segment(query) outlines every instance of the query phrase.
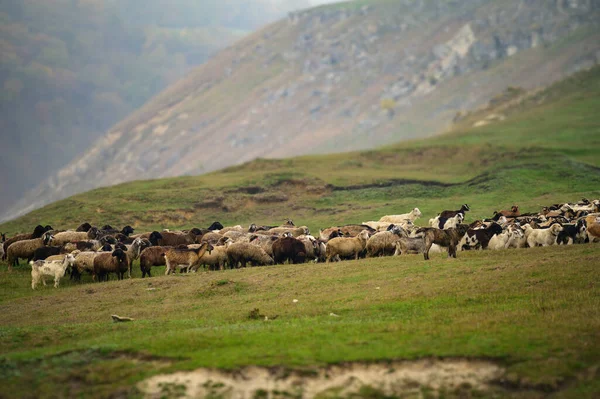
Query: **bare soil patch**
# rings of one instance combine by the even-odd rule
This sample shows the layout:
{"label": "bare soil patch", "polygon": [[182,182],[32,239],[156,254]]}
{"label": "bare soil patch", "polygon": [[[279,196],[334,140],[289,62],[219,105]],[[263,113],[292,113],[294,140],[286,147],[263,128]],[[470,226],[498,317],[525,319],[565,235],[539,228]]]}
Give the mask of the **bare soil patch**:
{"label": "bare soil patch", "polygon": [[198,369],[193,371],[159,375],[150,378],[140,383],[137,387],[149,398],[171,397],[219,397],[232,399],[282,397],[306,398],[323,397],[359,397],[369,392],[376,392],[386,397],[420,395],[425,391],[431,393],[456,393],[477,391],[481,392],[492,389],[494,382],[499,380],[504,374],[503,368],[490,361],[462,359],[423,359],[414,361],[401,361],[385,363],[351,363],[312,369],[294,370],[283,368],[268,368],[251,366],[233,371],[227,371],[212,369]]}

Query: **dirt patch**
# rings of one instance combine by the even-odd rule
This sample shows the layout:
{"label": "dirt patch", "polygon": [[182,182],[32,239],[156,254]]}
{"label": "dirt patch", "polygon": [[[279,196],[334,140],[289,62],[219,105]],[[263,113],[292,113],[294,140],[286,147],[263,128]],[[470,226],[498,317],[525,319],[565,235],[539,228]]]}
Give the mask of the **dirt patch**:
{"label": "dirt patch", "polygon": [[308,370],[291,370],[283,368],[264,368],[252,366],[230,372],[211,369],[199,369],[194,371],[154,376],[140,383],[138,387],[148,398],[156,398],[175,393],[180,397],[221,397],[225,398],[288,397],[302,398],[325,397],[359,397],[367,391],[379,393],[383,395],[419,395],[424,391],[441,393],[446,392],[485,391],[491,388],[493,383],[503,376],[505,370],[490,361],[461,359],[423,359],[414,361],[404,361],[385,363],[353,363]]}

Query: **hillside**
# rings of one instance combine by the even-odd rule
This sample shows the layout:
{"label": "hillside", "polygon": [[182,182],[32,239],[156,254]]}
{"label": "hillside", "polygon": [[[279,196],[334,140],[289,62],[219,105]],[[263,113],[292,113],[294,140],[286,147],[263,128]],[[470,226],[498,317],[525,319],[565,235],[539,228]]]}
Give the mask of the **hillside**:
{"label": "hillside", "polygon": [[82,191],[132,180],[204,173],[259,157],[268,158],[363,149],[411,138],[429,136],[447,127],[457,112],[479,106],[509,86],[520,86],[528,89],[549,83],[598,61],[600,46],[600,8],[597,2],[498,1],[373,1],[335,4],[296,13],[249,36],[223,51],[119,123],[67,166],[28,194],[3,217],[11,218],[53,201]]}
{"label": "hillside", "polygon": [[298,157],[287,159],[261,159],[204,175],[132,182],[94,190],[59,201],[0,226],[2,232],[28,231],[37,224],[73,227],[86,220],[94,224],[132,225],[137,229],[206,227],[216,220],[226,224],[277,224],[287,217],[314,230],[336,224],[364,222],[386,214],[403,213],[418,205],[425,221],[441,210],[467,202],[472,205],[471,218],[488,217],[500,207],[507,208],[517,202],[525,212],[539,211],[540,206],[552,203],[600,196],[600,122],[596,116],[600,105],[600,67],[579,73],[544,90],[526,92],[516,89],[497,95],[489,106],[463,115],[450,132],[438,137],[401,143],[371,151]]}
{"label": "hillside", "polygon": [[59,0],[4,0],[0,4],[0,127],[2,134],[0,154],[0,213],[4,212],[23,195],[87,149],[113,125],[144,104],[148,99],[179,79],[215,52],[263,25],[282,17],[288,11],[309,6],[308,0],[255,0],[251,3],[238,0],[219,1],[211,0],[205,1],[178,0],[169,2],[154,0],[140,2],[136,0],[110,1],[93,0],[83,1]]}
{"label": "hillside", "polygon": [[[151,279],[142,279],[137,260],[130,280],[95,283],[86,275],[81,284],[63,278],[58,289],[48,286],[31,290],[31,270],[22,266],[7,273],[5,263],[0,264],[0,396],[32,398],[67,397],[200,397],[230,398],[231,382],[250,391],[246,398],[307,397],[292,382],[296,378],[329,382],[319,385],[319,398],[489,397],[500,398],[597,398],[600,391],[600,304],[599,243],[494,251],[465,251],[452,260],[438,254],[427,262],[418,254],[331,263],[286,265],[164,276],[164,267],[156,268]],[[261,159],[204,175],[133,182],[83,193],[55,203],[0,226],[2,232],[28,231],[37,223],[71,228],[83,221],[120,226],[131,222],[140,231],[152,228],[205,226],[212,222],[276,224],[288,216],[314,230],[340,223],[359,222],[419,206],[423,212],[419,225],[443,209],[452,209],[466,202],[472,206],[466,221],[491,215],[492,210],[518,204],[523,212],[538,211],[541,205],[600,196],[600,119],[600,66],[567,78],[544,90],[527,91],[514,87],[496,95],[488,105],[459,116],[450,132],[434,138],[405,142],[369,151],[268,160]],[[135,318],[131,323],[112,323],[111,314]],[[356,372],[358,377],[339,378],[339,372]],[[387,375],[396,389],[383,388]]]}

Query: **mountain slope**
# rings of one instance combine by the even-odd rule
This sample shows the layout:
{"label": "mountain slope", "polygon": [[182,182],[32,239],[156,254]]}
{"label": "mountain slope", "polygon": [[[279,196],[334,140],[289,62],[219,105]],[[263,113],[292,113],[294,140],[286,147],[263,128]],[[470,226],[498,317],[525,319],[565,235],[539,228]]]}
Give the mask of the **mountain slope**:
{"label": "mountain slope", "polygon": [[225,224],[276,224],[285,218],[292,218],[298,223],[307,224],[314,233],[325,226],[378,219],[383,214],[403,213],[417,205],[423,212],[422,225],[441,210],[464,203],[472,204],[469,218],[489,217],[496,210],[518,204],[524,212],[538,211],[541,205],[578,199],[600,197],[600,122],[596,116],[600,105],[600,66],[555,84],[546,90],[527,92],[512,90],[497,97],[489,106],[464,115],[451,132],[438,137],[402,143],[372,151],[309,156],[278,160],[261,159],[204,175],[132,182],[94,190],[59,201],[0,226],[0,231],[11,233],[28,231],[37,224],[50,224],[58,228],[75,227],[85,220],[93,224],[132,225],[139,230],[207,226],[217,219]]}
{"label": "mountain slope", "polygon": [[223,51],[115,126],[86,152],[20,201],[4,218],[13,217],[52,201],[91,188],[139,179],[203,173],[260,157],[279,157],[367,148],[409,138],[429,136],[448,125],[459,111],[479,106],[508,86],[534,87],[547,84],[575,71],[598,62],[600,47],[600,5],[596,2],[575,2],[517,1],[386,1],[382,0],[331,5],[297,13],[250,36]]}
{"label": "mountain slope", "polygon": [[6,211],[8,205],[85,150],[110,127],[146,102],[151,97],[186,74],[191,68],[203,62],[213,53],[260,26],[283,16],[285,12],[310,3],[302,0],[255,0],[251,3],[238,0],[219,1],[211,0],[199,2],[190,0],[167,2],[156,0],[138,1],[5,0],[0,3],[0,128],[3,137],[0,152],[0,212]]}

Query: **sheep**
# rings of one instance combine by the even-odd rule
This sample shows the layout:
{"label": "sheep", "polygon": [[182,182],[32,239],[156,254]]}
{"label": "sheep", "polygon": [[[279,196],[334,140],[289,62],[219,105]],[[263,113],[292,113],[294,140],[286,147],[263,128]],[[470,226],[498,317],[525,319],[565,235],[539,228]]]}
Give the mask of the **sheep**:
{"label": "sheep", "polygon": [[[251,235],[248,240],[251,244],[256,245],[262,248],[269,256],[273,257],[273,243],[280,237],[273,235]],[[232,243],[238,241],[231,240]]]}
{"label": "sheep", "polygon": [[362,225],[352,224],[336,227],[331,227],[320,231],[319,239],[324,242],[327,242],[331,239],[337,237],[354,237],[361,233],[363,230],[367,230],[371,234],[375,234],[376,230],[366,225]]}
{"label": "sheep", "polygon": [[[94,258],[103,252],[81,251],[77,250],[72,253],[75,257],[75,261],[71,270],[70,278],[79,281],[84,271],[89,274],[93,274],[94,268]],[[108,252],[112,252],[112,249],[108,251]]]}
{"label": "sheep", "polygon": [[96,256],[93,261],[93,279],[99,281],[108,281],[108,273],[116,273],[118,280],[123,280],[125,272],[130,272],[130,263],[127,254],[121,249],[116,249],[111,253],[101,253]]}
{"label": "sheep", "polygon": [[305,253],[307,259],[312,259],[316,262],[325,260],[325,253],[326,249],[325,244],[317,239],[311,235],[304,235],[297,237],[301,242],[302,241],[305,247]]}
{"label": "sheep", "polygon": [[6,259],[8,247],[12,244],[19,241],[26,240],[34,239],[42,237],[43,234],[48,231],[44,226],[38,225],[34,229],[32,233],[19,234],[12,237],[8,239],[5,238],[2,245],[4,254],[2,260]]}
{"label": "sheep", "polygon": [[454,228],[443,230],[432,228],[428,228],[418,229],[423,232],[424,248],[424,259],[429,261],[429,254],[432,244],[437,244],[443,247],[448,247],[448,257],[452,257],[456,258],[457,246],[461,239],[465,234],[468,228],[468,225],[461,224]]}
{"label": "sheep", "polygon": [[186,245],[197,243],[197,239],[201,238],[200,234],[195,234],[201,232],[193,229],[187,233],[180,232],[176,232],[164,231],[161,233],[162,237],[158,242],[160,246],[171,246],[176,247],[179,245]]}
{"label": "sheep", "polygon": [[[209,270],[223,270],[226,263],[228,259],[227,256],[227,243],[232,241],[228,238],[224,241],[225,245],[212,246],[214,247],[210,253],[206,253],[200,258],[199,263],[200,266],[208,266]],[[192,248],[202,244],[194,244],[187,247]]]}
{"label": "sheep", "polygon": [[242,267],[246,267],[247,261],[254,265],[272,265],[274,262],[272,258],[260,247],[246,242],[238,242],[230,244],[227,248],[228,265],[232,268],[238,268],[239,263]]}
{"label": "sheep", "polygon": [[396,248],[395,243],[402,237],[407,237],[407,233],[400,227],[394,226],[390,231],[379,232],[368,238],[366,245],[367,257],[383,256],[388,255],[393,255]]}
{"label": "sheep", "polygon": [[186,249],[173,248],[166,251],[164,257],[165,255],[166,266],[165,275],[169,275],[175,271],[177,267],[182,268],[187,268],[187,272],[196,271],[199,266],[200,259],[203,257],[206,252],[210,253],[214,247],[209,243],[206,242],[201,244],[199,248],[195,249],[191,249],[185,248]]}
{"label": "sheep", "polygon": [[132,234],[134,233],[134,228],[129,225],[125,226],[122,230],[118,230],[109,225],[104,225],[98,232],[100,236],[121,234],[127,237]]}
{"label": "sheep", "polygon": [[58,288],[61,279],[65,274],[67,268],[73,265],[75,259],[72,254],[67,254],[63,261],[44,261],[46,260],[29,261],[32,268],[32,280],[31,287],[35,290],[36,286],[39,282],[41,280],[46,287],[45,276],[54,276],[54,288]]}
{"label": "sheep", "polygon": [[440,218],[447,218],[445,219],[451,218],[457,215],[457,214],[461,214],[463,215],[463,219],[464,221],[465,212],[470,211],[470,208],[468,204],[463,204],[459,210],[452,211],[450,210],[446,210],[442,211],[439,215]]}
{"label": "sheep", "polygon": [[524,235],[522,230],[517,226],[511,226],[503,232],[499,234],[495,234],[488,242],[487,248],[491,250],[496,250],[507,249],[513,247],[517,247],[520,240]]}
{"label": "sheep", "polygon": [[560,224],[554,224],[546,229],[534,229],[529,225],[525,225],[525,231],[529,233],[527,236],[527,242],[530,247],[534,247],[539,245],[543,246],[547,246],[554,245],[556,241],[558,235],[563,229]]}
{"label": "sheep", "polygon": [[78,232],[85,232],[90,231],[88,230],[92,228],[92,226],[90,223],[86,222],[85,222],[78,226],[75,231]]}
{"label": "sheep", "polygon": [[82,241],[90,239],[96,239],[98,236],[98,228],[92,227],[86,232],[80,232],[70,231],[60,232],[55,234],[53,244],[62,246],[67,243],[72,242]]}
{"label": "sheep", "polygon": [[208,242],[214,245],[215,244],[222,238],[223,238],[223,235],[219,233],[215,232],[208,232],[203,235],[200,241],[201,243],[204,242]]}
{"label": "sheep", "polygon": [[153,246],[143,250],[140,255],[140,269],[142,273],[142,279],[147,275],[148,277],[152,277],[151,272],[151,266],[161,266],[166,265],[166,261],[164,256],[161,255],[169,251],[167,250],[174,248],[169,246]]}
{"label": "sheep", "polygon": [[18,267],[18,259],[23,258],[31,261],[34,255],[35,249],[48,245],[52,242],[53,238],[50,232],[46,232],[39,238],[17,241],[10,245],[7,250],[8,270],[12,270],[13,265]]}
{"label": "sheep", "polygon": [[207,229],[207,230],[211,230],[210,231],[223,229],[224,226],[219,222],[218,221],[214,221]]}
{"label": "sheep", "polygon": [[274,234],[282,234],[286,232],[287,232],[291,233],[293,237],[296,237],[302,235],[306,235],[310,234],[309,228],[305,226],[297,227],[286,226],[284,227],[278,227],[268,230],[268,233],[273,235]]}
{"label": "sheep", "polygon": [[354,257],[355,260],[358,259],[360,253],[365,250],[366,244],[369,237],[369,231],[363,230],[355,237],[345,238],[347,237],[340,237],[334,238],[327,243],[326,250],[326,261],[329,262],[340,257],[341,259]]}
{"label": "sheep", "polygon": [[441,229],[446,229],[453,228],[462,223],[464,219],[464,214],[458,212],[455,216],[448,218],[438,216],[434,218],[429,220],[430,227],[433,227]]}
{"label": "sheep", "polygon": [[43,260],[49,257],[49,256],[63,254],[69,252],[73,252],[67,250],[63,247],[59,246],[42,246],[44,247],[36,248],[34,251],[32,260],[35,261],[39,260]]}
{"label": "sheep", "polygon": [[368,221],[367,222],[363,222],[362,224],[368,226],[373,229],[377,231],[384,231],[393,223],[388,222]]}
{"label": "sheep", "polygon": [[224,234],[230,231],[240,231],[240,232],[244,231],[244,229],[241,225],[238,225],[234,226],[230,226],[219,229],[218,231],[220,234]]}
{"label": "sheep", "polygon": [[422,215],[421,211],[417,208],[415,208],[408,213],[397,215],[387,215],[380,218],[379,222],[388,222],[396,224],[400,224],[404,223],[408,220],[414,223],[414,221]]}
{"label": "sheep", "polygon": [[277,264],[282,264],[287,261],[294,264],[304,263],[306,256],[304,243],[296,238],[288,236],[277,239],[272,245],[274,262]]}

